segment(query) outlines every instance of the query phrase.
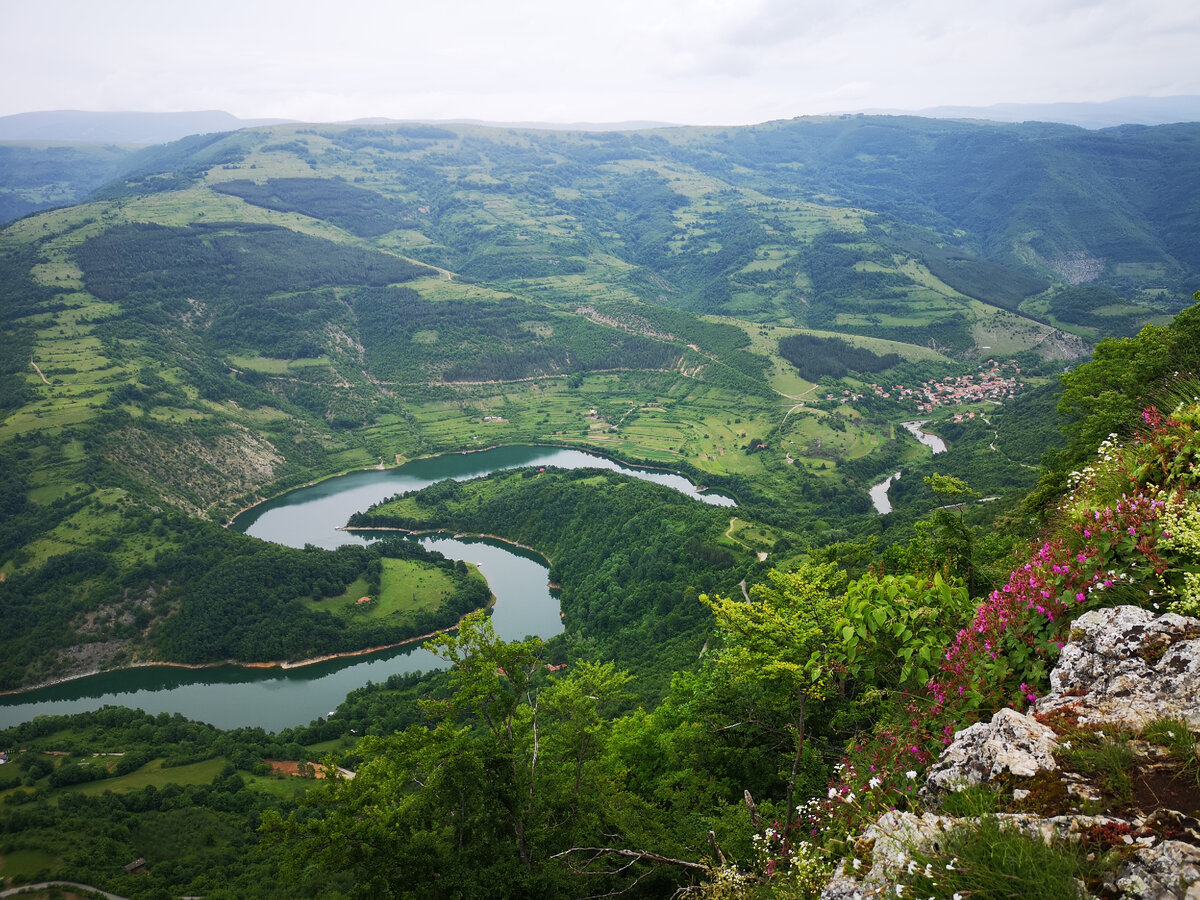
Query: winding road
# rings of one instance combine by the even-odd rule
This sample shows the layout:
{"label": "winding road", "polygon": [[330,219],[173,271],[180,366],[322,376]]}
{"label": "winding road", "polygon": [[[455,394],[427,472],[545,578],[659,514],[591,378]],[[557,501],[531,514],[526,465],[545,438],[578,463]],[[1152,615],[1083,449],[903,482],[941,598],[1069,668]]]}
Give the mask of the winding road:
{"label": "winding road", "polygon": [[14,897],[27,893],[55,888],[63,888],[74,889],[87,892],[94,895],[99,895],[110,900],[128,900],[128,898],[106,892],[93,886],[69,881],[49,881],[23,885],[0,891],[0,898]]}

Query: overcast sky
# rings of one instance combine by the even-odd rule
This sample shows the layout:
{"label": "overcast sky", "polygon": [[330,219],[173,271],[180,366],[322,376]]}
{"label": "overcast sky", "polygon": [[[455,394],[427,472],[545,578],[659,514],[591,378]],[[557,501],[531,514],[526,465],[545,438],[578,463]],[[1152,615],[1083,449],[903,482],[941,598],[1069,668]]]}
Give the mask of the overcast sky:
{"label": "overcast sky", "polygon": [[210,0],[200,3],[150,0],[0,0],[0,115],[51,109],[170,111],[218,109],[240,116],[332,121],[362,117],[483,119],[492,121],[609,122],[644,120],[692,124],[746,124],[801,115],[869,109],[915,110],[938,105],[984,106],[1000,102],[1103,101],[1122,97],[1200,94],[1200,5],[1194,0],[627,0]]}

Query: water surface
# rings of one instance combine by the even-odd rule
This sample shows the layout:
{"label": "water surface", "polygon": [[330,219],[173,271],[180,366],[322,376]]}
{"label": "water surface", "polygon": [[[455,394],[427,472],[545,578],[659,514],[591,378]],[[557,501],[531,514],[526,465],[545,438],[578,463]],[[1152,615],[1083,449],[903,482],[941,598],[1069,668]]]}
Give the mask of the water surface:
{"label": "water surface", "polygon": [[[224,666],[198,669],[152,666],[103,673],[0,699],[0,729],[46,714],[69,714],[117,704],[154,713],[177,713],[222,727],[262,726],[270,731],[305,724],[334,710],[347,693],[370,681],[381,682],[391,675],[439,669],[442,662],[417,644],[365,656],[345,658],[285,670]],[[528,466],[589,467],[615,471],[664,484],[706,503],[733,506],[732,499],[697,491],[687,479],[673,473],[628,467],[582,451],[539,447],[504,447],[476,453],[446,455],[414,461],[394,469],[356,471],[289,492],[239,515],[230,526],[256,537],[297,548],[309,544],[330,549],[349,543],[366,544],[378,536],[336,530],[354,513],[400,492],[419,489],[446,478],[469,479],[503,469]],[[549,638],[563,631],[559,602],[549,589],[546,562],[537,555],[503,543],[481,539],[453,539],[448,536],[422,536],[419,543],[450,558],[476,563],[496,598],[491,619],[498,635],[510,641],[532,635]]]}

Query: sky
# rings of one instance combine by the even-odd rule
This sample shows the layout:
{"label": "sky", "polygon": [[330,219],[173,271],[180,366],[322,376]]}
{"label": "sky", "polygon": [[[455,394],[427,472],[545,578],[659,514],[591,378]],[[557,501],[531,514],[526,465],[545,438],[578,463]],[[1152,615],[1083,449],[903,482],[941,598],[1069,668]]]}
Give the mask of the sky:
{"label": "sky", "polygon": [[140,0],[0,0],[0,115],[42,110],[153,111],[222,110],[243,118],[275,117],[321,122],[370,117],[401,119],[478,119],[496,122],[651,122],[739,125],[806,115],[865,110],[919,110],[942,105],[1102,101],[1125,97],[1200,94],[1200,6],[1193,0],[597,0],[211,0],[200,3]]}

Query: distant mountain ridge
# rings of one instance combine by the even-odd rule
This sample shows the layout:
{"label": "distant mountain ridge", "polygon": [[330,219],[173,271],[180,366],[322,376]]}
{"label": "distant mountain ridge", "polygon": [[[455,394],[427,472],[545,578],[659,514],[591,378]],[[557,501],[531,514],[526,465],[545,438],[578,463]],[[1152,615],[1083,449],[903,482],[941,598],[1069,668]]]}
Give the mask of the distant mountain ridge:
{"label": "distant mountain ridge", "polygon": [[[61,141],[75,143],[107,143],[149,145],[170,143],[188,136],[284,124],[298,124],[300,120],[280,118],[243,119],[220,110],[173,112],[102,112],[71,110],[54,110],[23,113],[0,117],[0,141],[23,142]],[[494,121],[470,118],[436,119],[398,119],[386,117],[365,117],[328,124],[364,126],[420,124],[451,125],[480,125],[489,127],[588,132],[637,131],[680,126],[676,123],[643,120],[614,122],[581,122],[559,123],[540,121]]]}
{"label": "distant mountain ridge", "polygon": [[214,110],[182,112],[100,112],[72,110],[30,112],[0,117],[0,141],[55,141],[142,144],[163,144],[196,134],[233,131],[244,128],[288,123],[293,120],[279,118],[241,119],[227,112]]}
{"label": "distant mountain ridge", "polygon": [[1098,129],[1123,125],[1160,125],[1200,121],[1200,95],[1179,95],[1166,97],[1129,97],[1100,102],[1014,103],[1001,103],[983,107],[946,105],[921,109],[909,114],[932,118],[979,119],[1000,122],[1050,122],[1074,125],[1090,129]]}
{"label": "distant mountain ridge", "polygon": [[[148,145],[169,143],[188,136],[283,124],[297,124],[299,120],[282,118],[243,119],[221,110],[170,112],[51,110],[0,116],[0,142],[31,142],[52,141]],[[1158,125],[1200,121],[1200,95],[1180,95],[1167,97],[1128,97],[1101,102],[1003,103],[986,106],[937,106],[914,110],[888,109],[854,110],[847,114],[916,116],[937,119],[974,119],[1006,123],[1037,122],[1058,123],[1093,129],[1130,125]],[[386,117],[365,117],[328,124],[367,126],[415,124],[454,125],[481,125],[486,127],[588,132],[624,132],[688,126],[686,124],[644,120],[609,122],[586,122],[498,121],[470,118],[434,119],[397,119]]]}

